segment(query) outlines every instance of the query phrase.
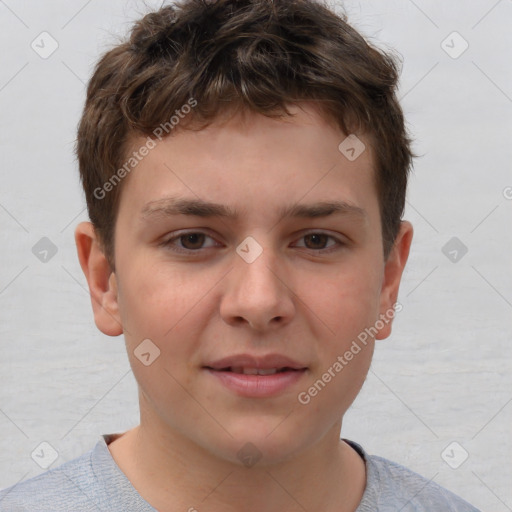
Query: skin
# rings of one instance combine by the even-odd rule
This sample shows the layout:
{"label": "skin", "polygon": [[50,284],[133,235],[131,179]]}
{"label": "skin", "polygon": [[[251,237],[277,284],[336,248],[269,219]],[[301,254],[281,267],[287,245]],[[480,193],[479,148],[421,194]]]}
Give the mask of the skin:
{"label": "skin", "polygon": [[[139,386],[140,424],[108,445],[114,459],[143,498],[159,511],[206,510],[211,512],[260,511],[355,511],[364,491],[366,479],[364,462],[350,446],[339,439],[343,416],[364,383],[372,359],[374,338],[305,406],[297,401],[297,394],[308,389],[351,345],[358,335],[394,307],[413,232],[411,224],[404,221],[389,257],[384,261],[378,199],[374,182],[374,160],[365,135],[358,135],[368,148],[354,161],[349,161],[337,148],[347,135],[323,118],[310,103],[292,107],[297,116],[281,121],[250,113],[220,120],[201,131],[180,130],[157,144],[124,181],[116,226],[115,273],[110,268],[90,222],[78,224],[75,235],[79,259],[89,285],[96,326],[108,336],[124,335],[132,370]],[[288,355],[309,368],[299,382],[277,396],[266,398],[241,397],[221,385],[201,367],[214,359],[240,353]],[[143,220],[140,213],[147,203],[173,195],[221,203],[241,211],[239,220],[157,215]],[[343,200],[364,210],[364,215],[345,214],[314,218],[278,218],[278,210],[285,205]],[[138,345],[148,337],[161,350],[160,357],[147,367],[133,355]],[[247,236],[254,237],[264,252],[249,264],[234,251]],[[236,453],[249,441],[261,452],[261,459],[250,468],[243,465]],[[207,234],[205,239],[168,241],[181,229]],[[390,336],[391,321],[378,332],[376,340]],[[310,239],[311,232],[335,237]],[[145,139],[132,141],[136,149]],[[179,247],[188,254],[172,251]]]}

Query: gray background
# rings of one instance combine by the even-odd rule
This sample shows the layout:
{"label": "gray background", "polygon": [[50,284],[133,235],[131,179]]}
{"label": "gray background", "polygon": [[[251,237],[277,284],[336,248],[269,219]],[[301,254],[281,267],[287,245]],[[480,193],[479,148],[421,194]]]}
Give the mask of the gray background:
{"label": "gray background", "polygon": [[[399,299],[404,309],[397,316],[392,337],[377,344],[374,362],[365,386],[345,419],[342,435],[361,443],[368,451],[394,460],[447,487],[485,511],[512,511],[512,402],[511,340],[512,275],[510,271],[512,184],[512,69],[510,64],[512,0],[488,1],[378,0],[345,2],[350,21],[378,46],[395,48],[404,59],[400,94],[419,158],[411,179],[405,216],[415,226],[415,236]],[[122,337],[110,338],[99,332],[94,325],[87,284],[78,263],[72,232],[77,222],[88,219],[72,148],[84,99],[85,85],[98,58],[149,7],[161,2],[120,1],[0,0],[0,40],[2,47],[0,73],[0,176],[0,343],[0,489],[44,471],[30,455],[45,440],[59,453],[51,468],[90,450],[100,434],[127,430],[138,423],[137,387],[128,364]],[[45,60],[30,47],[43,30],[49,32],[60,47]],[[41,262],[31,249],[45,236],[57,247],[57,254]],[[468,50],[457,56],[464,44],[455,31],[469,44]],[[455,236],[457,246],[441,250]]]}

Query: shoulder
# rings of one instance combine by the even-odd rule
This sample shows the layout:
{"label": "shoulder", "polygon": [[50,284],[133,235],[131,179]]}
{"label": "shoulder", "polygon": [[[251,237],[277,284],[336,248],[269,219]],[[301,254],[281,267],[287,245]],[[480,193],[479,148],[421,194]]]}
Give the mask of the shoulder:
{"label": "shoulder", "polygon": [[476,508],[456,495],[432,481],[399,464],[378,456],[367,456],[367,465],[368,471],[371,475],[371,480],[367,484],[375,489],[377,502],[380,510],[397,510],[397,505],[402,512],[410,511],[421,511],[442,510],[446,512],[479,512]]}
{"label": "shoulder", "polygon": [[0,512],[12,512],[53,511],[57,512],[74,510],[97,511],[97,507],[88,495],[94,483],[94,475],[91,458],[92,450],[87,453],[39,475],[0,491]]}
{"label": "shoulder", "polygon": [[389,512],[399,510],[403,512],[429,512],[433,510],[443,510],[443,512],[480,512],[476,508],[461,498],[432,481],[397,463],[378,456],[368,455],[360,446],[353,442],[347,441],[352,447],[358,451],[365,461],[367,472],[367,484],[360,504],[356,512],[368,512],[378,510],[382,512]]}

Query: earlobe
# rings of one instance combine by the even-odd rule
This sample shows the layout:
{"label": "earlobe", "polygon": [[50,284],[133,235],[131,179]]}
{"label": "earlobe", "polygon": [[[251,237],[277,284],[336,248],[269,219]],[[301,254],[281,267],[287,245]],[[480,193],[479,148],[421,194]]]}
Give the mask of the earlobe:
{"label": "earlobe", "polygon": [[82,222],[75,228],[75,241],[80,264],[88,283],[95,322],[99,330],[108,336],[117,336],[123,333],[118,304],[118,290],[116,277],[109,264],[93,226],[91,222]]}
{"label": "earlobe", "polygon": [[387,338],[391,333],[393,319],[395,315],[401,308],[394,306],[397,302],[398,294],[402,275],[408,258],[413,236],[413,228],[411,223],[407,221],[402,221],[400,229],[392,249],[385,264],[383,280],[380,299],[380,317],[379,319],[384,326],[380,329],[376,336],[379,340]]}

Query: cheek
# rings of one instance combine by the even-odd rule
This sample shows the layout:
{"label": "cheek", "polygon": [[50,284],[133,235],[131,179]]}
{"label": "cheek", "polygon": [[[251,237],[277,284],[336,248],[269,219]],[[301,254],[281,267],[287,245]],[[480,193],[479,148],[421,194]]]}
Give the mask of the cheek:
{"label": "cheek", "polygon": [[[155,409],[164,408],[159,412],[167,414],[169,408],[178,410],[191,400],[186,390],[191,388],[190,370],[194,362],[193,355],[197,348],[203,328],[201,321],[207,321],[200,307],[200,300],[204,293],[203,288],[195,285],[196,280],[171,268],[158,272],[154,268],[146,272],[137,272],[134,264],[134,270],[122,276],[130,285],[124,286],[120,306],[126,344],[131,366],[140,388]],[[147,366],[136,355],[141,342],[148,339],[159,349],[158,357]],[[151,345],[150,352],[155,349]]]}
{"label": "cheek", "polygon": [[128,285],[123,287],[123,293],[120,299],[120,308],[124,326],[131,332],[148,337],[152,336],[165,343],[182,325],[199,305],[205,289],[193,276],[171,267],[161,270],[153,268],[143,271],[138,271],[135,265],[134,270],[123,277]]}
{"label": "cheek", "polygon": [[369,338],[362,342],[356,336],[349,336],[343,338],[339,337],[323,351],[322,357],[318,364],[312,370],[312,375],[302,390],[303,394],[299,398],[300,403],[311,409],[312,412],[322,417],[325,424],[338,419],[345,413],[357,396],[366,378],[372,359],[374,347],[374,340]]}
{"label": "cheek", "polygon": [[364,330],[372,326],[378,317],[379,307],[379,272],[371,272],[368,261],[362,261],[341,267],[338,272],[331,272],[329,278],[317,280],[317,287],[301,286],[301,297],[308,308],[305,314],[316,317],[317,321],[311,323],[317,330],[314,334],[318,359],[312,374],[304,390],[310,399],[311,410],[333,421],[350,406],[364,382],[372,359],[374,344],[373,340]]}
{"label": "cheek", "polygon": [[379,282],[379,276],[374,272],[369,271],[364,263],[360,265],[352,265],[340,266],[338,271],[331,270],[323,276],[316,274],[314,278],[308,279],[302,279],[298,281],[297,294],[305,309],[305,315],[316,317],[318,322],[312,324],[317,326],[316,338],[320,340],[332,340],[326,344],[335,348],[342,348],[344,343],[356,336],[363,330],[374,322],[378,315],[380,291]]}

